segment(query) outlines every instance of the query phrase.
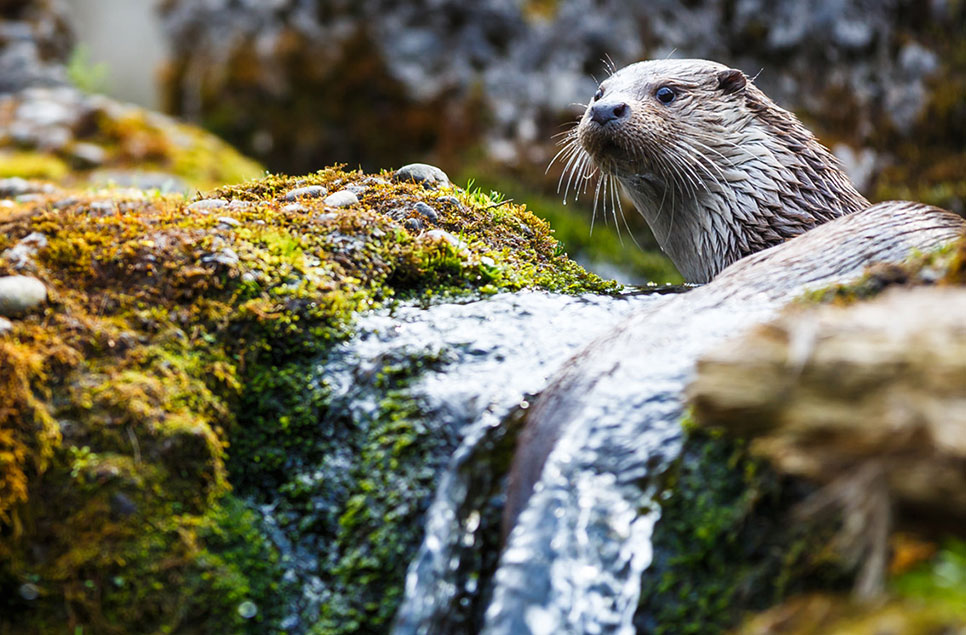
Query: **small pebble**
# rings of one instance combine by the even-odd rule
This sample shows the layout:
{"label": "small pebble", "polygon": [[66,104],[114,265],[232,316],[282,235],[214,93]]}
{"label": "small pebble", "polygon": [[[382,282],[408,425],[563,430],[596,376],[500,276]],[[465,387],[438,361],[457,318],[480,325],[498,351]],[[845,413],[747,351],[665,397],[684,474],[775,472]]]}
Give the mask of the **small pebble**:
{"label": "small pebble", "polygon": [[70,149],[70,154],[73,159],[83,167],[94,167],[102,165],[107,160],[107,153],[102,147],[92,143],[84,142],[73,143],[73,145]]}
{"label": "small pebble", "polygon": [[227,200],[216,198],[210,199],[202,199],[194,202],[187,206],[187,210],[194,212],[206,212],[213,209],[219,209],[225,207],[229,204]]}
{"label": "small pebble", "polygon": [[78,197],[71,196],[66,198],[55,201],[52,205],[54,209],[60,210],[65,209],[74,205],[81,201]]}
{"label": "small pebble", "polygon": [[284,199],[288,201],[294,201],[300,198],[318,198],[327,194],[327,190],[324,186],[316,185],[312,185],[291,190],[285,194]]}
{"label": "small pebble", "polygon": [[434,222],[438,220],[438,214],[434,208],[423,202],[417,202],[415,205],[415,211],[422,215],[429,221]]}
{"label": "small pebble", "polygon": [[462,209],[462,204],[459,199],[454,196],[442,196],[437,199],[438,202],[446,203],[454,205],[458,208]]}
{"label": "small pebble", "polygon": [[413,181],[421,184],[425,187],[433,189],[451,184],[448,176],[440,168],[430,165],[422,163],[414,163],[402,167],[394,173],[393,180],[399,182]]}
{"label": "small pebble", "polygon": [[202,263],[215,263],[227,266],[234,266],[238,264],[240,260],[236,252],[230,248],[225,248],[217,252],[202,257]]}
{"label": "small pebble", "polygon": [[217,220],[218,223],[226,228],[234,228],[239,226],[242,224],[237,219],[230,217],[218,217]]}
{"label": "small pebble", "polygon": [[290,203],[282,207],[282,211],[288,213],[299,213],[308,211],[306,207],[298,203]]}
{"label": "small pebble", "polygon": [[329,207],[342,208],[348,207],[359,204],[359,200],[355,193],[347,190],[342,190],[329,195],[324,200],[324,204]]}
{"label": "small pebble", "polygon": [[12,330],[13,326],[12,322],[6,318],[0,316],[0,336],[6,335],[8,333]]}
{"label": "small pebble", "polygon": [[29,276],[14,276],[0,277],[0,315],[11,316],[28,311],[36,307],[46,300],[47,294],[46,287],[39,279]]}
{"label": "small pebble", "polygon": [[240,617],[244,619],[250,619],[256,615],[258,611],[256,604],[250,600],[246,600],[239,604],[237,611]]}
{"label": "small pebble", "polygon": [[416,233],[420,232],[424,227],[423,221],[417,218],[410,218],[405,220],[403,224],[406,229],[411,232]]}
{"label": "small pebble", "polygon": [[18,591],[21,598],[27,601],[32,601],[38,598],[40,594],[37,586],[29,582],[21,585]]}

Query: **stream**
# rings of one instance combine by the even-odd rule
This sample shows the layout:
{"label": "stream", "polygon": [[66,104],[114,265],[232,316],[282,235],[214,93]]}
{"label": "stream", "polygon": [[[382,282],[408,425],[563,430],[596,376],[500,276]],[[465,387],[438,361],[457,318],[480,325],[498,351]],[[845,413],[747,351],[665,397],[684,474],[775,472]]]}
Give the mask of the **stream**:
{"label": "stream", "polygon": [[[634,633],[642,577],[652,559],[651,535],[661,513],[659,478],[681,451],[684,391],[700,355],[719,342],[775,315],[783,306],[806,291],[857,278],[871,261],[902,261],[914,248],[925,252],[955,237],[959,229],[940,217],[930,225],[918,209],[881,211],[876,207],[819,227],[781,246],[747,257],[702,287],[678,295],[566,296],[537,292],[502,294],[471,302],[399,307],[360,316],[351,339],[338,345],[319,370],[333,388],[329,417],[349,418],[359,428],[379,417],[379,370],[408,360],[429,359],[404,390],[420,404],[421,422],[441,444],[436,465],[425,466],[434,492],[422,520],[421,545],[409,564],[403,599],[392,626],[396,635],[483,632],[491,635],[571,633]],[[272,504],[261,507],[267,525],[278,527],[272,538],[286,557],[287,577],[302,593],[282,627],[297,632],[312,623],[319,608],[339,593],[324,576],[333,565],[324,561],[327,546],[282,528]],[[500,527],[509,462],[522,426],[548,432],[554,443],[524,449],[523,462],[535,462],[537,478],[504,545]],[[322,473],[350,472],[353,459],[348,450],[326,458],[327,466],[309,466],[301,477],[323,483]],[[918,222],[917,232],[888,231],[891,225],[906,226]]]}

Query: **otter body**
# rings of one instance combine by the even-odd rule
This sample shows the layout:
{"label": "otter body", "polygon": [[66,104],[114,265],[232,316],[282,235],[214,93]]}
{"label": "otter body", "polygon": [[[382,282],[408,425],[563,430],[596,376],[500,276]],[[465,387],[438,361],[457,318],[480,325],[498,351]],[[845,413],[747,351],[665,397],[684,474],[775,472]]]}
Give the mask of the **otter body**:
{"label": "otter body", "polygon": [[[964,233],[964,219],[934,207],[897,200],[872,206],[851,184],[838,160],[790,113],[777,106],[740,71],[703,60],[644,61],[619,70],[603,82],[562,152],[567,160],[565,176],[580,183],[599,171],[601,178],[619,182],[648,223],[661,246],[688,281],[711,283],[661,305],[660,312],[673,311],[682,320],[690,314],[726,305],[736,310],[757,298],[768,298],[774,309],[809,288],[854,279],[872,262],[901,260],[913,250],[928,251]],[[652,347],[640,338],[641,329],[654,328],[650,315],[641,315],[578,355],[541,395],[530,412],[511,467],[504,518],[505,536],[512,529],[561,434],[578,416],[581,397],[620,369],[625,358],[646,358]],[[672,327],[656,322],[665,340]]]}
{"label": "otter body", "polygon": [[689,282],[706,282],[730,264],[747,255],[782,242],[824,222],[869,207],[844,174],[841,164],[792,114],[776,105],[740,71],[705,60],[667,60],[640,62],[621,69],[603,82],[570,138],[573,159],[568,167],[586,178],[595,167],[605,179],[616,179],[650,226],[660,246]]}

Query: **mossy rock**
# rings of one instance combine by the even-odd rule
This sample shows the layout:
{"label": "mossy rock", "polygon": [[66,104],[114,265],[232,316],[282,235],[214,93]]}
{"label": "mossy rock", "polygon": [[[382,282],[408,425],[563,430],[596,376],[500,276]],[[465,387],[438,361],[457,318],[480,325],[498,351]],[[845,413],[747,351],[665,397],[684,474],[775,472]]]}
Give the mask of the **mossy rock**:
{"label": "mossy rock", "polygon": [[265,174],[259,164],[243,156],[221,139],[197,127],[179,122],[169,117],[99,95],[89,95],[71,87],[32,88],[4,96],[0,102],[0,178],[17,177],[51,180],[74,186],[113,182],[125,185],[151,184],[161,189],[193,191],[254,178]]}
{"label": "mossy rock", "polygon": [[[314,373],[329,347],[351,332],[354,313],[401,300],[474,297],[505,290],[539,288],[570,293],[615,291],[618,286],[588,273],[566,257],[545,222],[495,194],[392,182],[390,174],[369,175],[332,168],[300,178],[275,176],[217,190],[195,202],[176,196],[125,190],[86,191],[37,188],[0,206],[0,276],[27,272],[46,283],[49,300],[42,310],[13,320],[12,330],[0,337],[0,590],[0,632],[232,632],[265,629],[281,617],[279,556],[258,527],[260,520],[239,498],[284,482],[287,456],[315,441],[326,396]],[[408,405],[400,401],[365,443],[371,465],[389,465],[422,439],[405,425]],[[292,189],[313,186],[355,190],[361,203],[344,208],[327,208],[322,197],[285,198]],[[373,570],[379,584],[403,579],[405,555],[390,545],[373,545],[395,557],[390,573]],[[46,240],[27,260],[15,260],[7,250],[32,233]],[[338,520],[348,533],[376,519],[342,511]],[[433,221],[415,203],[429,204],[437,214]],[[386,607],[373,611],[384,620]]]}

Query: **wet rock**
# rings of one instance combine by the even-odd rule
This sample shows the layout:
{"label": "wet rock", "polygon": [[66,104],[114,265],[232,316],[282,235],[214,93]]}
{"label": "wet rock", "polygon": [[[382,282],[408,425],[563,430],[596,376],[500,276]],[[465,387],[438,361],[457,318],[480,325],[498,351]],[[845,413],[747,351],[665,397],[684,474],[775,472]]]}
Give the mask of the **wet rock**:
{"label": "wet rock", "polygon": [[966,288],[890,289],[876,299],[846,307],[826,306],[798,308],[704,356],[689,393],[698,421],[705,425],[721,426],[735,434],[753,438],[753,449],[771,460],[778,470],[826,483],[872,460],[881,465],[891,492],[899,501],[933,508],[940,514],[966,515],[966,324]]}
{"label": "wet rock", "polygon": [[432,189],[451,184],[448,176],[439,168],[431,165],[420,163],[413,163],[400,168],[393,174],[393,179],[398,182],[414,181]]}
{"label": "wet rock", "polygon": [[22,239],[12,247],[0,253],[1,257],[16,270],[20,271],[33,269],[34,264],[33,260],[39,249],[46,248],[48,241],[44,234],[37,232],[33,232]]}
{"label": "wet rock", "polygon": [[21,314],[37,307],[46,300],[47,292],[45,285],[39,279],[29,276],[22,276],[21,275],[0,277],[0,316],[12,316]]}
{"label": "wet rock", "polygon": [[295,201],[301,198],[319,198],[324,196],[327,194],[327,190],[324,186],[316,185],[301,187],[293,189],[286,193],[283,200],[290,201]]}
{"label": "wet rock", "polygon": [[216,210],[228,206],[229,202],[224,199],[216,199],[202,199],[189,204],[186,209],[192,212],[201,212],[206,213],[211,210]]}
{"label": "wet rock", "polygon": [[427,204],[422,202],[417,202],[414,208],[416,212],[417,212],[431,222],[436,222],[438,219],[438,214],[434,208]]}
{"label": "wet rock", "polygon": [[344,208],[359,204],[359,200],[354,192],[346,190],[341,190],[329,195],[324,200],[324,204],[329,207]]}

